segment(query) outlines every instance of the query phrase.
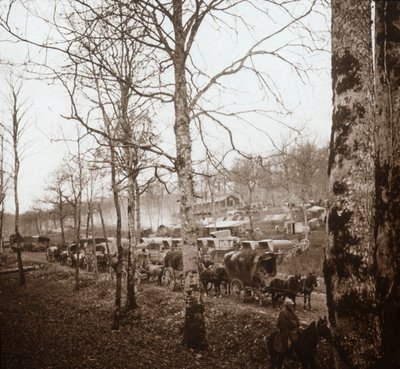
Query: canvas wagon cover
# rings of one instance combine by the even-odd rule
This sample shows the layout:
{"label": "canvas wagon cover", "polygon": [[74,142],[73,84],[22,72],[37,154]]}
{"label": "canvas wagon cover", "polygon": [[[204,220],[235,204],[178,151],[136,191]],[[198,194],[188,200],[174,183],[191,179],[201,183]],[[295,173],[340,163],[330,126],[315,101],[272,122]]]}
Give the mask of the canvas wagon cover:
{"label": "canvas wagon cover", "polygon": [[182,251],[178,250],[172,250],[167,252],[164,258],[164,266],[167,267],[171,267],[175,270],[183,270],[183,266]]}
{"label": "canvas wagon cover", "polygon": [[260,254],[253,250],[246,250],[244,251],[233,251],[226,254],[224,259],[225,269],[230,280],[237,279],[241,281],[245,286],[254,287],[263,283],[263,279],[276,275],[276,259],[273,253]]}

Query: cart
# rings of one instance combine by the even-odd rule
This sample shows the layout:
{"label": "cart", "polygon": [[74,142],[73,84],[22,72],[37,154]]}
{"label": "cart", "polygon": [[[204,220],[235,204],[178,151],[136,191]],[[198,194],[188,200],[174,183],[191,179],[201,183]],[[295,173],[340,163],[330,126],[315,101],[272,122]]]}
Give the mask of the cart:
{"label": "cart", "polygon": [[267,296],[271,294],[271,290],[270,283],[276,275],[276,255],[272,252],[259,252],[252,250],[245,250],[243,251],[232,251],[226,254],[224,258],[224,263],[227,274],[230,281],[231,293],[236,300],[243,302],[250,300],[255,300],[262,306]]}
{"label": "cart", "polygon": [[167,252],[164,258],[164,264],[161,279],[161,285],[167,288],[172,291],[182,288],[184,282],[183,279],[183,266],[182,251],[178,250],[172,250]]}

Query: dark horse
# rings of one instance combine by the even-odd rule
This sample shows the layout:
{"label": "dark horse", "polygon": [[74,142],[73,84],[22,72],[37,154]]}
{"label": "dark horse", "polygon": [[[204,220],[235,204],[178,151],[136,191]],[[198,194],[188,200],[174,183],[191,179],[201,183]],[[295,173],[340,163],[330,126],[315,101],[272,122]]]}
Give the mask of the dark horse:
{"label": "dark horse", "polygon": [[292,276],[285,280],[278,278],[274,278],[271,282],[269,286],[271,293],[272,303],[273,307],[277,307],[277,303],[282,300],[286,297],[290,298],[296,306],[296,294],[300,291],[301,285],[301,280],[300,275]]}
{"label": "dark horse", "polygon": [[302,278],[301,281],[301,288],[300,292],[302,292],[304,296],[304,311],[307,307],[307,300],[308,302],[308,309],[311,310],[311,293],[313,292],[314,288],[318,287],[318,283],[316,275],[314,273],[310,272],[307,277]]}
{"label": "dark horse", "polygon": [[208,296],[209,288],[210,283],[214,288],[214,292],[215,296],[221,296],[221,285],[223,285],[225,289],[225,295],[230,294],[229,285],[229,281],[224,266],[216,266],[210,265],[210,266],[201,270],[200,275],[200,280],[203,286],[205,292]]}
{"label": "dark horse", "polygon": [[281,369],[284,359],[286,358],[300,361],[302,369],[316,369],[315,360],[318,343],[321,337],[329,339],[331,336],[331,332],[326,317],[324,317],[312,322],[305,328],[299,332],[298,337],[293,343],[291,349],[284,353],[276,352],[273,346],[274,341],[277,331],[273,332],[267,339],[267,348],[270,356],[272,369]]}

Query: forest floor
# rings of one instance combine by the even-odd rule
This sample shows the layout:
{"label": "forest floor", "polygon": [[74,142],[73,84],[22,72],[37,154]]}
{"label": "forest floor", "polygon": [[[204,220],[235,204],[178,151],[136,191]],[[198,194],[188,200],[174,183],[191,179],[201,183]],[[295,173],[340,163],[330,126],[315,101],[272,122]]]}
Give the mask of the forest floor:
{"label": "forest floor", "polygon": [[[264,337],[274,330],[278,313],[268,302],[264,308],[252,303],[240,303],[229,297],[215,298],[211,296],[205,297],[205,309],[208,349],[204,352],[196,352],[183,348],[180,342],[184,315],[183,293],[172,292],[152,284],[142,284],[138,296],[139,309],[124,314],[119,331],[115,332],[111,328],[115,289],[115,279],[111,280],[107,274],[103,274],[101,280],[96,281],[90,273],[80,272],[81,289],[74,292],[74,271],[57,263],[48,263],[38,254],[31,256],[25,253],[25,264],[38,264],[39,268],[26,274],[27,287],[18,287],[18,273],[0,275],[0,287],[1,369],[51,369],[100,368],[193,369],[197,368],[208,369],[218,368],[243,369],[253,369],[270,368],[269,358],[265,345]],[[298,312],[300,319],[310,322],[326,314],[326,295],[319,292],[312,295],[313,311],[304,311],[300,298]],[[328,344],[322,340],[318,348],[317,369],[329,368],[330,357]],[[283,368],[290,369],[298,368],[299,364],[289,360]],[[7,262],[3,262],[2,268],[15,266],[12,254]]]}

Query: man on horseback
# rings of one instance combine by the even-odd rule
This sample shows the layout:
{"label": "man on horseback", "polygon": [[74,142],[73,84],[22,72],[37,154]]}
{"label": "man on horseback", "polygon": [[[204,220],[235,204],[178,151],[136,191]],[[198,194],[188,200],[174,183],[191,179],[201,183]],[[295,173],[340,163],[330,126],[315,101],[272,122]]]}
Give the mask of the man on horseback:
{"label": "man on horseback", "polygon": [[284,308],[279,314],[277,324],[278,332],[275,337],[273,344],[273,348],[280,353],[284,353],[288,351],[292,346],[293,341],[295,341],[298,334],[298,328],[301,326],[306,325],[306,323],[300,321],[295,312],[295,307],[294,302],[290,299],[286,297],[284,304]]}

